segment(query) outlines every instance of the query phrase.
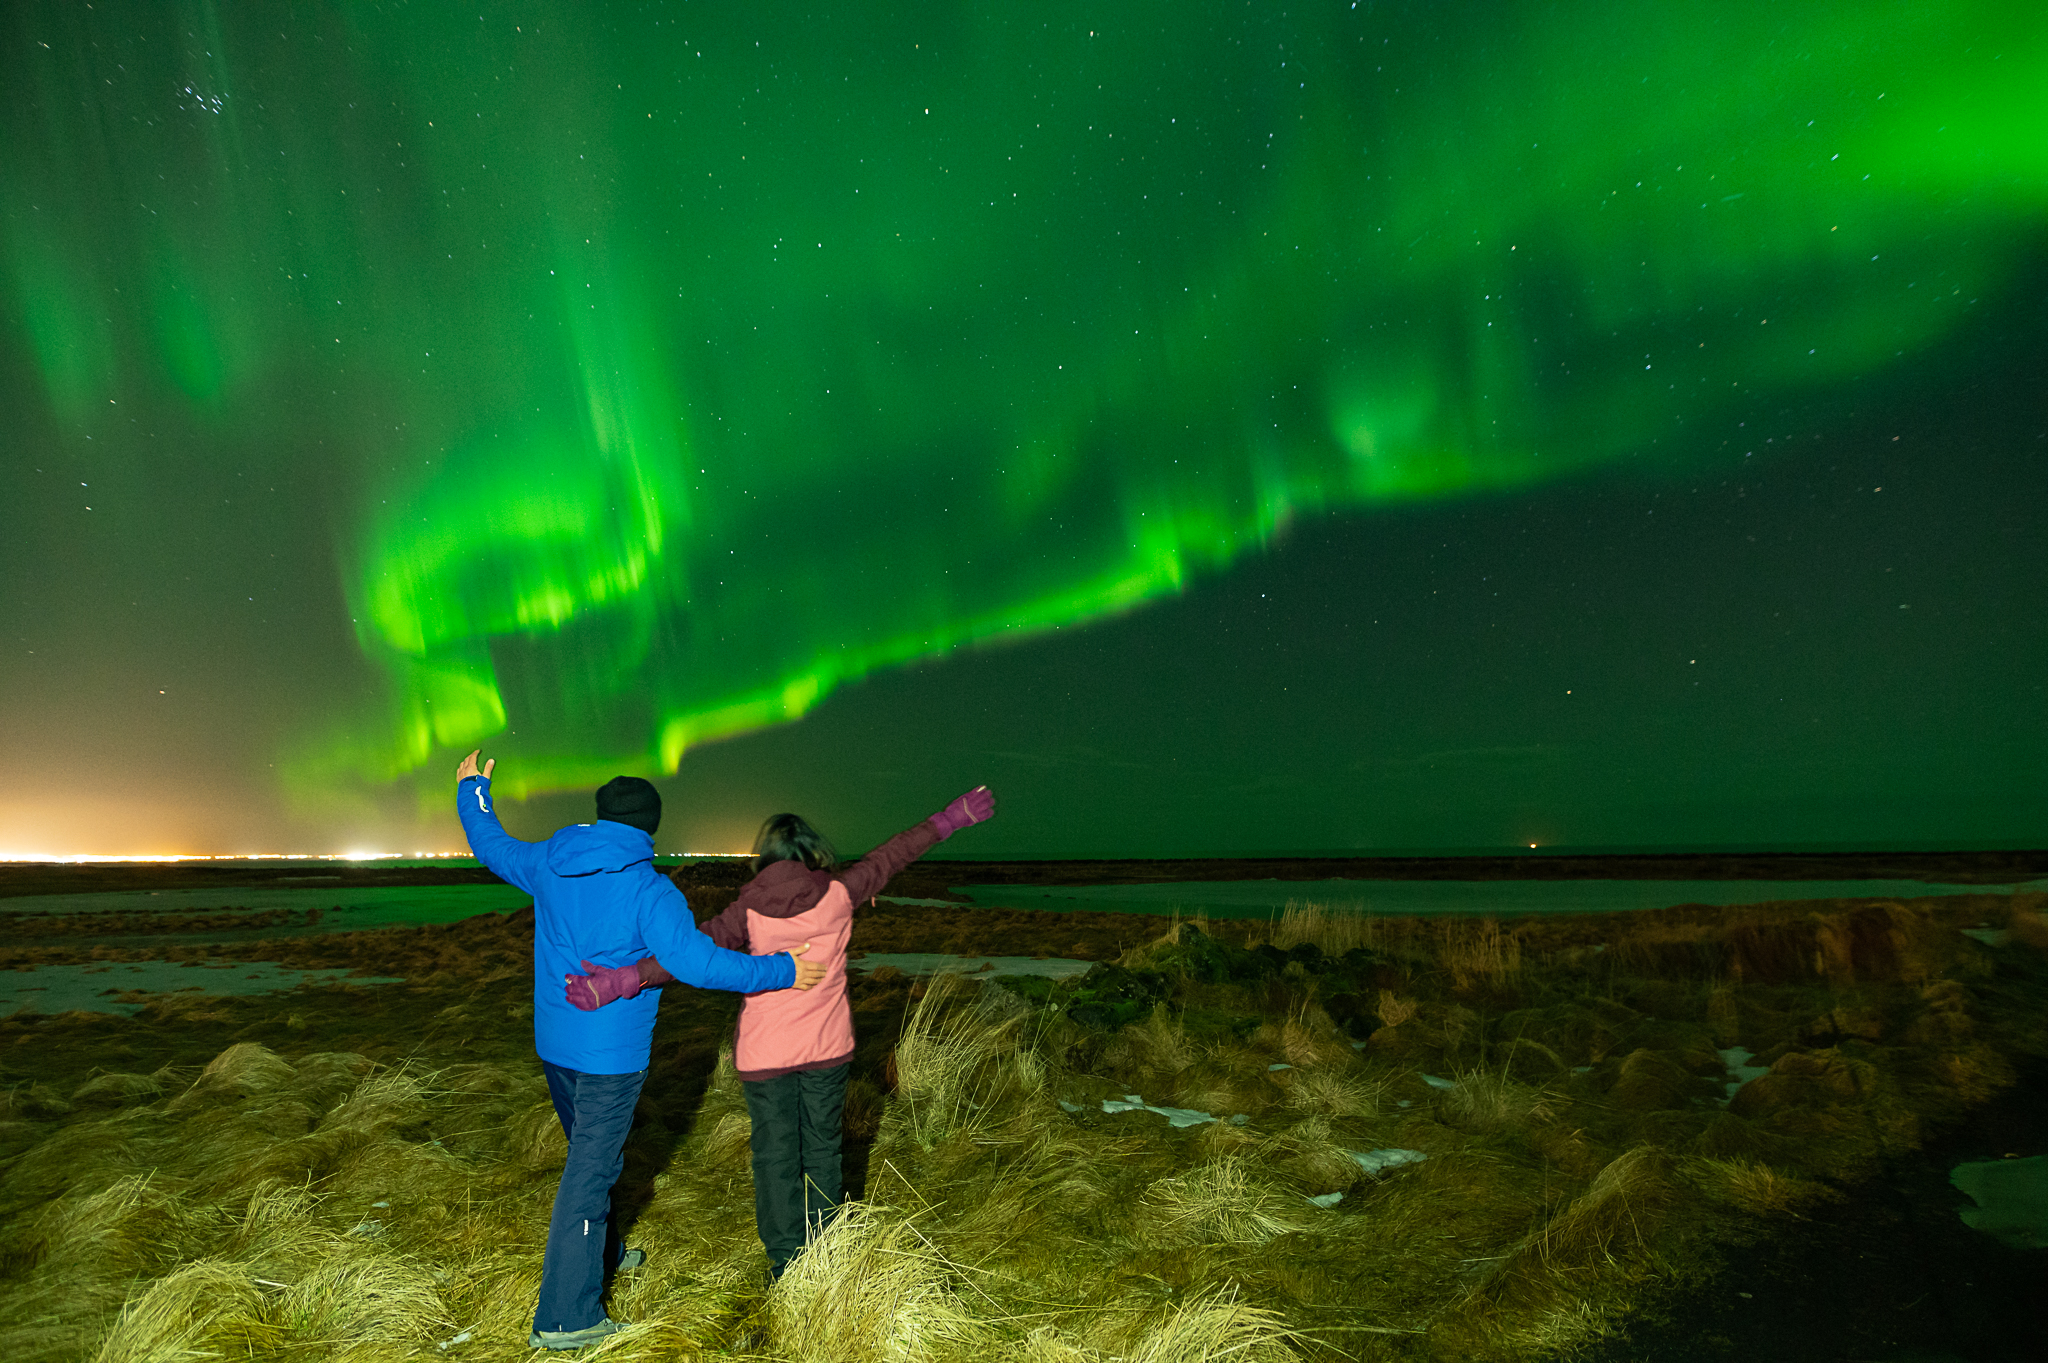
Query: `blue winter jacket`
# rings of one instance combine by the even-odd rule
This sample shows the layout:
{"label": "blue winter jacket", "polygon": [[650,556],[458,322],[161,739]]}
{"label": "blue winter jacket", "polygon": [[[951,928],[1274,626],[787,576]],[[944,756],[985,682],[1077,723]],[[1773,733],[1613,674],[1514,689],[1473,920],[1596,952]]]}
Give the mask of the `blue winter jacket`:
{"label": "blue winter jacket", "polygon": [[794,961],[786,954],[757,957],[719,948],[696,927],[683,894],[654,868],[651,835],[633,826],[607,820],[564,828],[544,842],[529,843],[506,834],[492,808],[488,781],[478,776],[458,783],[457,804],[468,841],[479,859],[503,880],[535,896],[534,1007],[535,1046],[540,1058],[565,1068],[592,1074],[626,1074],[646,1068],[660,991],[655,988],[586,1013],[566,1001],[563,975],[583,972],[582,961],[616,968],[653,954],[680,981],[700,987],[747,993],[788,988],[794,983]]}

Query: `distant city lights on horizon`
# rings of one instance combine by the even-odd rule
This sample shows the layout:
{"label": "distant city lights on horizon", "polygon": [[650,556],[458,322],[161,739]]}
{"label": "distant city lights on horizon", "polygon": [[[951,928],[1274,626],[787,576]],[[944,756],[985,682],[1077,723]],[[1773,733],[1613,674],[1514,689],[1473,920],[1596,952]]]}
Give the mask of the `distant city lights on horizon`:
{"label": "distant city lights on horizon", "polygon": [[419,851],[409,852],[353,851],[331,853],[173,854],[106,854],[58,853],[0,850],[0,863],[84,864],[290,861],[358,861],[420,859],[473,859],[473,853],[466,851]]}
{"label": "distant city lights on horizon", "polygon": [[[475,859],[471,851],[427,851],[397,852],[356,850],[332,853],[177,854],[73,854],[0,849],[0,864],[96,865],[101,864],[173,864],[191,862],[295,862],[299,861],[360,862],[403,860]],[[751,852],[685,851],[656,852],[657,857],[706,858],[738,858],[751,856]]]}

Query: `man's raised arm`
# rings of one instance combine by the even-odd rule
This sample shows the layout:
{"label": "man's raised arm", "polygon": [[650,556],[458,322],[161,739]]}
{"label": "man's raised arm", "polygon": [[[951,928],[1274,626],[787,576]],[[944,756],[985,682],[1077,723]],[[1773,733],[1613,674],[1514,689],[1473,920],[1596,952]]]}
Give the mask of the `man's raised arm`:
{"label": "man's raised arm", "polygon": [[482,863],[496,875],[528,894],[534,893],[535,873],[542,853],[539,846],[514,838],[503,829],[494,811],[488,787],[495,760],[485,761],[480,771],[476,762],[481,750],[474,750],[463,759],[457,770],[457,808],[469,845]]}

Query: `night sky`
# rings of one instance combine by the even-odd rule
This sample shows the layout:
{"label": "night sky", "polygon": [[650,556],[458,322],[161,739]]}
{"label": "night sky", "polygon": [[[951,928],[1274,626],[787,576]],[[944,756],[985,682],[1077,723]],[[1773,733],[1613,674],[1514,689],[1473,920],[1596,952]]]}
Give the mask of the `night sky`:
{"label": "night sky", "polygon": [[985,781],[1002,814],[949,851],[1034,856],[1574,847],[2014,847],[2048,842],[2048,10],[2038,3],[1058,4],[215,5],[68,1],[7,8],[0,145],[0,854],[459,849],[451,771],[471,746],[495,756],[508,826],[529,837],[589,815],[588,789],[619,771],[662,780],[662,851],[739,849],[763,815],[791,807],[858,849]]}

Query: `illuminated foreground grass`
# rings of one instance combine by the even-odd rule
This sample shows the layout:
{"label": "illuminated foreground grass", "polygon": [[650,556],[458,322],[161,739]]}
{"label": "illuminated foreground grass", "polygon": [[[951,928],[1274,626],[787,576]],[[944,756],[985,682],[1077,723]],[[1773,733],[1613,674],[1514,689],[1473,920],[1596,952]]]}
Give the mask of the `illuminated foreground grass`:
{"label": "illuminated foreground grass", "polygon": [[[865,1195],[772,1291],[752,1225],[745,1106],[728,1057],[642,1112],[621,1189],[649,1265],[615,1285],[612,1314],[634,1324],[600,1351],[612,1358],[1133,1360],[1542,1357],[1604,1337],[1647,1295],[1898,1153],[2005,1082],[2012,1054],[2042,1052],[2043,930],[2031,899],[1731,910],[1521,923],[1335,922],[1304,909],[1275,925],[1263,959],[1188,924],[1074,992],[1033,1000],[997,983],[871,979],[855,992],[864,1036],[902,1024],[894,1047],[856,1063],[848,1132],[865,1157]],[[142,1022],[10,1018],[0,1040],[43,1041],[51,1078],[8,1094],[2,1347],[10,1359],[522,1357],[562,1141],[535,1065],[518,1052],[523,982],[516,972],[417,987],[435,1019],[409,1062],[320,1050],[199,1000],[159,1007]],[[208,1020],[277,1042],[238,1041],[202,1067],[58,1075],[93,1035],[108,1052]],[[1715,1048],[1737,1044],[1776,1062],[1727,1104]],[[1150,1112],[1103,1113],[1103,1096],[1247,1116],[1178,1130]],[[1427,1157],[1371,1176],[1351,1153],[1392,1147]],[[1990,948],[1955,931],[1990,911],[2012,932]],[[657,1044],[656,1076],[675,1075],[673,1036]]]}

